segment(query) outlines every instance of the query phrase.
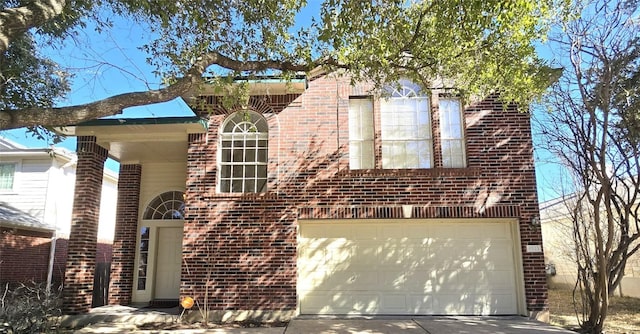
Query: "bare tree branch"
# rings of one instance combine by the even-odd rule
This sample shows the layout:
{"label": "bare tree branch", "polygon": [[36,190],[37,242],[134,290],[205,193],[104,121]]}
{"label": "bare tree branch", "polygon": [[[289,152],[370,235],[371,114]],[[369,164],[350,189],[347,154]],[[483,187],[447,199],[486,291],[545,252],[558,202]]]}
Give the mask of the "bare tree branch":
{"label": "bare tree branch", "polygon": [[203,75],[208,67],[218,65],[231,70],[239,72],[249,71],[256,72],[267,70],[275,70],[293,72],[307,72],[318,66],[346,67],[329,58],[316,61],[309,64],[296,64],[286,61],[271,60],[242,62],[212,51],[198,59],[184,77],[178,79],[173,83],[164,88],[153,90],[127,93],[113,96],[94,102],[81,105],[53,108],[36,108],[0,111],[0,129],[10,129],[45,124],[49,126],[59,126],[75,124],[80,122],[121,113],[124,108],[142,105],[166,102],[176,98],[197,92],[197,88],[204,82]]}

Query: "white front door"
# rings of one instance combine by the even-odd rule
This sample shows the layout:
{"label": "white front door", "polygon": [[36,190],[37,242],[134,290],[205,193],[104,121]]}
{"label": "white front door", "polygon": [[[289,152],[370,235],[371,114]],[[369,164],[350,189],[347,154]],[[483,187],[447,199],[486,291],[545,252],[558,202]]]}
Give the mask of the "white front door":
{"label": "white front door", "polygon": [[171,227],[161,227],[158,231],[158,236],[155,281],[155,290],[154,299],[178,299],[179,297],[181,272],[182,248],[183,228]]}

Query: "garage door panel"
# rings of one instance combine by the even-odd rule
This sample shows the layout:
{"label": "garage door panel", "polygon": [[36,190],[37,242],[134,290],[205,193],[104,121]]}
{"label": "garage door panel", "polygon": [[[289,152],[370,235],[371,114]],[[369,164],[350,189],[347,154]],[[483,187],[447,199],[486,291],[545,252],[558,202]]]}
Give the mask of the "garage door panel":
{"label": "garage door panel", "polygon": [[360,242],[354,249],[354,253],[353,256],[358,260],[357,265],[365,267],[375,266],[376,264],[380,262],[379,256],[380,252],[380,247],[377,243],[368,240]]}
{"label": "garage door panel", "polygon": [[408,302],[408,310],[407,314],[424,314],[428,315],[435,314],[433,307],[434,298],[432,294],[419,294],[415,293],[417,294],[412,294],[407,296]]}
{"label": "garage door panel", "polygon": [[380,279],[378,288],[377,286],[378,291],[388,292],[399,291],[407,291],[407,273],[396,271],[387,270],[385,271],[380,271],[379,274]]}
{"label": "garage door panel", "polygon": [[309,313],[326,314],[347,314],[352,312],[353,299],[349,296],[343,293],[337,293],[320,291],[318,292],[308,292],[302,301],[300,307],[309,310]]}
{"label": "garage door panel", "polygon": [[442,294],[434,304],[434,312],[437,314],[491,314],[491,305],[485,300],[483,296],[478,296],[474,294],[466,294],[462,295],[458,294]]}
{"label": "garage door panel", "polygon": [[407,312],[407,307],[408,303],[407,298],[408,296],[404,294],[385,294],[381,296],[381,303],[380,308],[384,313],[389,314],[402,314]]}
{"label": "garage door panel", "polygon": [[509,223],[457,223],[423,222],[363,223],[356,224],[345,221],[337,223],[301,223],[299,232],[298,287],[301,314],[517,314],[517,304],[512,237]]}
{"label": "garage door panel", "polygon": [[395,267],[401,268],[404,262],[405,257],[404,252],[399,245],[393,245],[388,248],[382,247],[384,250],[379,251],[379,258],[378,256],[380,266]]}
{"label": "garage door panel", "polygon": [[490,295],[482,294],[441,294],[438,299],[434,301],[434,314],[477,314],[490,315],[509,314],[512,309],[516,307],[514,298],[512,301],[512,295],[504,294],[496,294]]}
{"label": "garage door panel", "polygon": [[[425,224],[413,224],[409,225],[403,224],[403,228],[405,235],[411,238],[427,242],[430,238],[424,236],[430,236],[430,229],[429,225]],[[397,223],[400,224],[402,223]]]}
{"label": "garage door panel", "polygon": [[425,270],[417,270],[404,274],[405,280],[405,287],[409,292],[424,293],[432,293],[434,286],[434,280],[433,273],[429,271]]}
{"label": "garage door panel", "polygon": [[298,249],[298,257],[306,260],[303,262],[299,261],[298,266],[301,266],[305,268],[319,268],[325,265],[325,259],[327,258],[325,248],[314,245],[303,246],[301,245]]}
{"label": "garage door panel", "polygon": [[365,314],[374,314],[379,313],[380,299],[379,294],[375,293],[370,293],[358,292],[360,293],[355,293],[350,296],[352,308],[350,313]]}
{"label": "garage door panel", "polygon": [[402,264],[404,269],[412,271],[413,270],[418,270],[418,268],[434,268],[435,264],[433,256],[424,250],[420,251],[413,249],[405,252],[405,260]]}
{"label": "garage door panel", "polygon": [[348,242],[344,243],[336,243],[329,244],[329,246],[325,250],[325,255],[324,262],[325,264],[334,266],[351,262],[356,245]]}
{"label": "garage door panel", "polygon": [[402,227],[399,223],[398,225],[391,225],[379,226],[377,227],[378,233],[378,238],[382,240],[388,239],[392,240],[396,240],[401,239],[406,237],[406,234]]}
{"label": "garage door panel", "polygon": [[497,262],[502,263],[508,262],[513,257],[512,252],[512,241],[508,240],[493,240],[486,249],[487,258],[490,258]]}
{"label": "garage door panel", "polygon": [[500,290],[514,291],[515,287],[515,283],[511,276],[514,273],[510,270],[499,270],[497,271],[485,272],[486,279],[484,281],[487,287],[493,290],[499,291]]}
{"label": "garage door panel", "polygon": [[347,270],[344,271],[338,270],[332,272],[329,276],[325,277],[323,281],[319,287],[324,290],[347,291],[353,291],[370,290],[375,289],[379,285],[378,274],[376,271],[358,271],[358,272]]}
{"label": "garage door panel", "polygon": [[346,234],[345,231],[345,227],[341,226],[336,226],[335,228],[327,229],[326,227],[319,225],[309,226],[305,226],[304,230],[300,230],[301,237],[309,239],[324,239],[339,238],[343,238],[349,235],[350,228],[346,226]]}
{"label": "garage door panel", "polygon": [[370,240],[374,239],[378,237],[378,230],[374,228],[373,229],[369,226],[361,225],[352,225],[350,231],[349,230],[350,236],[350,238],[356,240]]}
{"label": "garage door panel", "polygon": [[380,312],[381,299],[378,293],[371,293],[357,292],[349,294],[338,292],[327,291],[322,293],[315,292],[307,294],[305,300],[301,302],[301,306],[313,313],[322,314],[376,314]]}

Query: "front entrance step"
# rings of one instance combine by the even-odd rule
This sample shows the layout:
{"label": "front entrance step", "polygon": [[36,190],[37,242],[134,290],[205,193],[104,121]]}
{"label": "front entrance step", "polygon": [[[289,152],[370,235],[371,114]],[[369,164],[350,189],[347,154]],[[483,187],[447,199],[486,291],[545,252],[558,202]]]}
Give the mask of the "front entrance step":
{"label": "front entrance step", "polygon": [[157,309],[147,307],[141,308],[117,305],[108,305],[92,309],[89,313],[77,315],[65,315],[60,318],[60,328],[73,329],[83,328],[96,323],[111,323],[128,324],[138,326],[151,323],[172,323],[177,322],[180,316],[180,311],[178,307]]}
{"label": "front entrance step", "polygon": [[151,301],[150,302],[148,308],[174,308],[179,306],[179,300],[177,299],[155,299]]}

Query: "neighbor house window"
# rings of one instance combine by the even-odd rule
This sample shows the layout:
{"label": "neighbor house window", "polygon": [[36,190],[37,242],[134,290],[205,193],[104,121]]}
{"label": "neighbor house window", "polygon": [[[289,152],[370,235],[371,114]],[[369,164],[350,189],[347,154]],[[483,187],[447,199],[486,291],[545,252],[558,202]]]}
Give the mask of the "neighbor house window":
{"label": "neighbor house window", "polygon": [[220,135],[219,156],[219,192],[230,193],[253,193],[266,191],[267,173],[268,125],[264,117],[257,113],[249,110],[243,110],[229,115],[222,125]]}
{"label": "neighbor house window", "polygon": [[371,169],[375,167],[374,152],[374,138],[373,103],[371,98],[349,98],[349,147],[350,169]]}
{"label": "neighbor house window", "polygon": [[0,163],[0,190],[13,190],[16,165],[15,163]]}
{"label": "neighbor house window", "polygon": [[430,105],[429,98],[421,93],[418,86],[408,81],[404,80],[400,82],[400,86],[393,89],[390,97],[381,100],[381,114],[382,168],[389,169],[432,168],[432,141],[430,115]]}
{"label": "neighbor house window", "polygon": [[456,98],[440,98],[439,103],[439,114],[441,137],[442,160],[444,168],[460,168],[465,167],[466,163],[465,153],[464,132],[462,116],[462,110],[460,100]]}

